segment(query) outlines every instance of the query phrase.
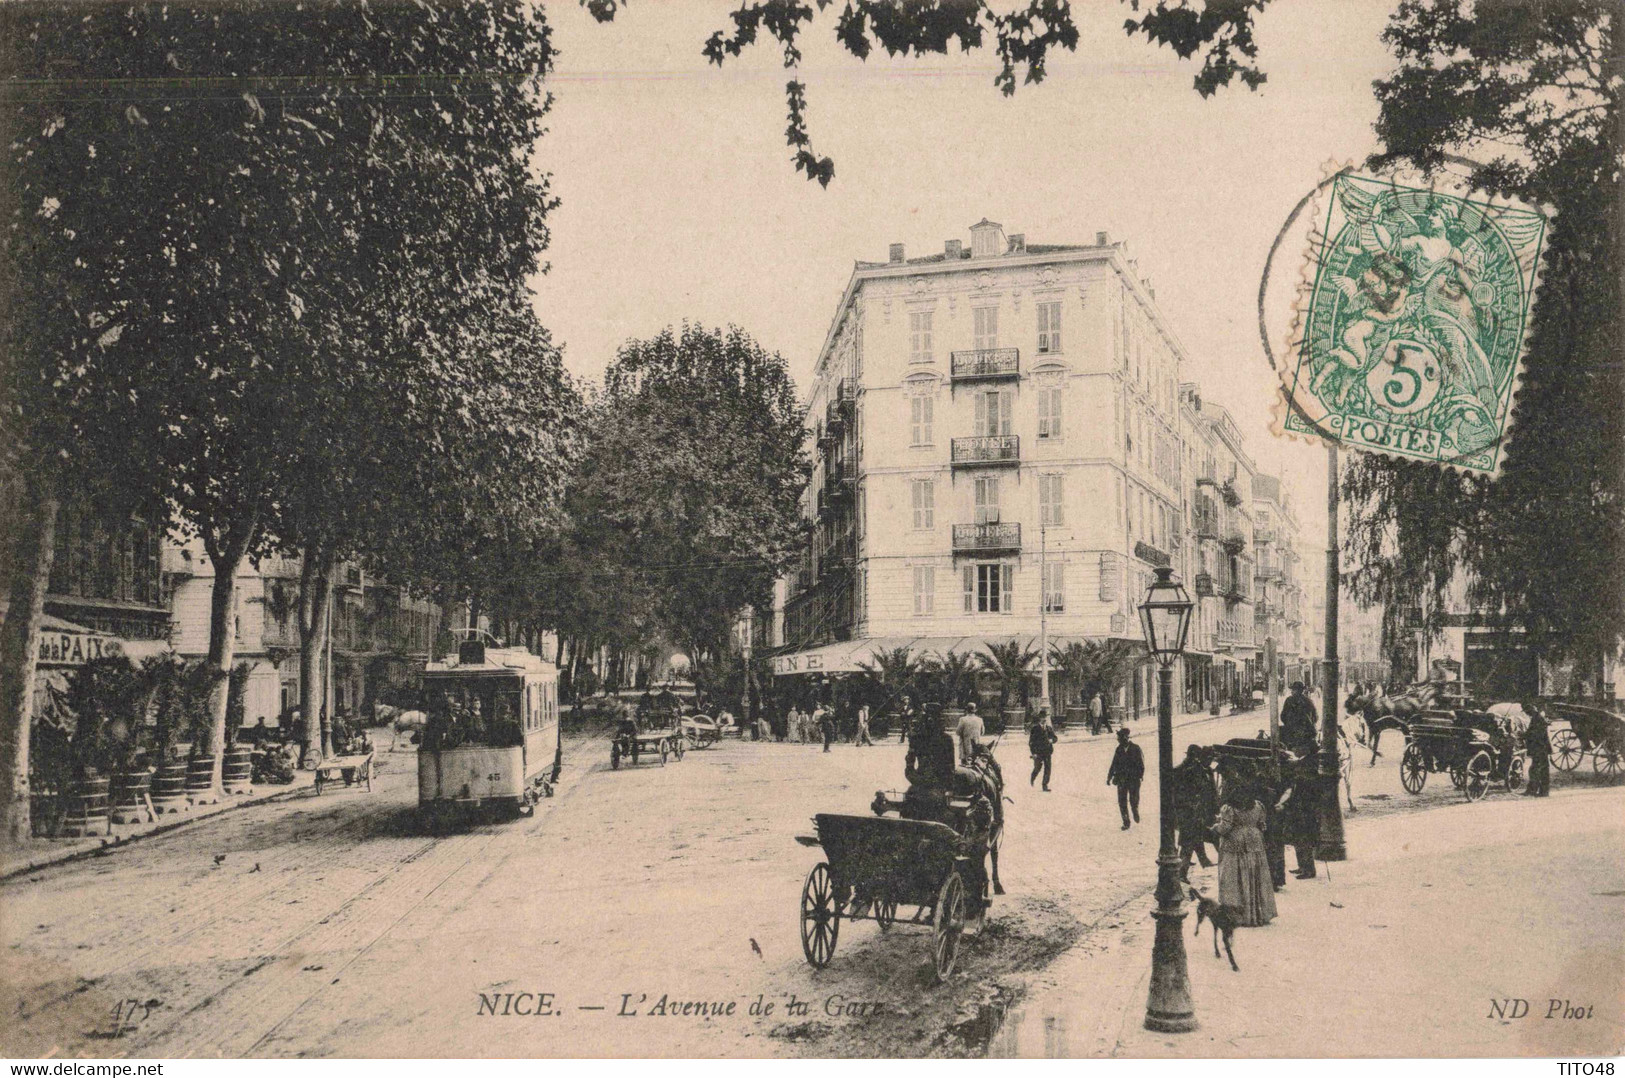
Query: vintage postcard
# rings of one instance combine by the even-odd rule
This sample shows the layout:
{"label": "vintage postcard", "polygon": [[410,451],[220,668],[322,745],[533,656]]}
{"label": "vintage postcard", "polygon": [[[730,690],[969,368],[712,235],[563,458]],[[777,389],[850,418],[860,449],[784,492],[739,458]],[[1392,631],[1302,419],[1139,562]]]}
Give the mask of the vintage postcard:
{"label": "vintage postcard", "polygon": [[1617,4],[1600,0],[670,0],[11,0],[0,23],[0,1051],[19,1073],[70,1075],[86,1059],[153,1068],[337,1059],[1086,1059],[1133,1070],[1200,1060],[1518,1059],[1572,1075],[1611,1075],[1625,1040],[1625,376],[1621,361],[1624,58]]}

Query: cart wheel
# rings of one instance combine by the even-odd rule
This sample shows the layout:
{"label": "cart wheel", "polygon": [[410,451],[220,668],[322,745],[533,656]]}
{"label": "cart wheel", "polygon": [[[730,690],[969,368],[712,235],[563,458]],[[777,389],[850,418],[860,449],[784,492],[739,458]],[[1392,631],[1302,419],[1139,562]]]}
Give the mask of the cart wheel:
{"label": "cart wheel", "polygon": [[1469,801],[1477,801],[1483,797],[1491,784],[1493,773],[1493,763],[1488,753],[1481,750],[1471,758],[1462,770],[1463,780],[1462,789]]}
{"label": "cart wheel", "polygon": [[612,745],[610,759],[612,770],[619,769],[621,758],[620,750],[618,745]]}
{"label": "cart wheel", "polygon": [[678,735],[673,741],[673,754],[678,761],[682,760],[686,751],[686,738],[682,735]]}
{"label": "cart wheel", "polygon": [[951,975],[957,959],[961,935],[964,927],[964,886],[957,869],[951,871],[940,888],[933,916],[933,954],[936,979],[939,983]]}
{"label": "cart wheel", "polygon": [[1593,755],[1593,765],[1596,773],[1606,778],[1611,779],[1617,778],[1621,773],[1623,761],[1621,752],[1617,749],[1606,745],[1599,745]]}
{"label": "cart wheel", "polygon": [[667,739],[663,738],[659,742],[659,750],[662,767],[666,764],[670,751],[670,746]]}
{"label": "cart wheel", "polygon": [[805,881],[801,899],[801,939],[805,957],[814,968],[826,967],[832,957],[837,943],[840,919],[839,908],[835,900],[833,883],[827,863],[821,862],[810,871]]}
{"label": "cart wheel", "polygon": [[896,900],[888,896],[877,900],[874,905],[874,917],[882,932],[887,932],[896,921],[897,904]]}
{"label": "cart wheel", "polygon": [[1406,746],[1400,762],[1402,787],[1408,792],[1414,795],[1420,793],[1425,785],[1427,774],[1422,752],[1419,746],[1413,743]]}
{"label": "cart wheel", "polygon": [[1551,738],[1552,750],[1551,764],[1562,771],[1573,771],[1578,765],[1584,754],[1582,743],[1577,734],[1571,728],[1559,731]]}
{"label": "cart wheel", "polygon": [[1521,789],[1525,781],[1525,757],[1521,754],[1514,754],[1508,762],[1504,781],[1507,792],[1513,793]]}

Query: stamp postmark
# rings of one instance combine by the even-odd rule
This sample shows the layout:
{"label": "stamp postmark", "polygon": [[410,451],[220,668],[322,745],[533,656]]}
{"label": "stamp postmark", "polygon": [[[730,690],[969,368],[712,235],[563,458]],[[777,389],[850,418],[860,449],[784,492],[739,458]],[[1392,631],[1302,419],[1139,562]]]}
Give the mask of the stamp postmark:
{"label": "stamp postmark", "polygon": [[1287,407],[1277,416],[1280,432],[1324,436],[1360,450],[1437,463],[1493,478],[1503,460],[1549,225],[1547,214],[1533,206],[1343,171],[1323,188],[1324,207],[1311,230],[1293,337],[1282,373]]}

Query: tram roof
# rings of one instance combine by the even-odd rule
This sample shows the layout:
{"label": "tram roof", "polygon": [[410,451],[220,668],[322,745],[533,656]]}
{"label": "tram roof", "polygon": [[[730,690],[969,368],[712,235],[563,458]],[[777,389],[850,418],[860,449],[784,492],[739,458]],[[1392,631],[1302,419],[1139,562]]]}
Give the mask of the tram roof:
{"label": "tram roof", "polygon": [[432,662],[425,664],[424,675],[535,674],[544,675],[557,673],[555,665],[542,659],[521,648],[485,648],[484,661],[479,663],[456,662],[454,657],[442,662]]}

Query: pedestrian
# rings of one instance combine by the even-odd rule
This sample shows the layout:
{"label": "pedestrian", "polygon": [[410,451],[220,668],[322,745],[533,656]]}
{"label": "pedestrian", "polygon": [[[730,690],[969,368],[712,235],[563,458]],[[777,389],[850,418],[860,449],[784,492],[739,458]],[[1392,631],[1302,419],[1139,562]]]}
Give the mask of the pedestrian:
{"label": "pedestrian", "polygon": [[1238,926],[1259,926],[1269,923],[1277,913],[1262,831],[1266,812],[1252,788],[1246,782],[1227,783],[1225,802],[1213,827],[1218,836],[1219,868],[1219,902],[1230,910]]}
{"label": "pedestrian", "polygon": [[975,703],[971,702],[967,707],[966,712],[957,725],[956,734],[958,741],[960,763],[969,764],[973,759],[980,740],[984,733],[983,721],[977,713]]}
{"label": "pedestrian", "polygon": [[1218,797],[1212,771],[1199,746],[1193,745],[1187,747],[1186,759],[1174,769],[1176,826],[1181,857],[1181,878],[1187,880],[1193,854],[1198,858],[1203,868],[1211,868],[1214,862],[1208,856],[1206,846],[1211,839],[1211,828],[1218,811]]}
{"label": "pedestrian", "polygon": [[[1311,751],[1285,763],[1282,769],[1284,787],[1275,804],[1275,809],[1280,818],[1280,831],[1284,841],[1293,844],[1297,867],[1294,875],[1299,879],[1316,878],[1315,851],[1319,828],[1319,815],[1315,795],[1318,778],[1314,755]],[[1281,859],[1284,883],[1284,846]]]}
{"label": "pedestrian", "polygon": [[814,712],[815,725],[821,731],[823,740],[823,750],[826,754],[831,751],[831,745],[837,733],[837,727],[835,717],[832,711],[820,705]]}
{"label": "pedestrian", "polygon": [[1098,692],[1093,694],[1089,702],[1090,728],[1091,734],[1097,735],[1101,732],[1104,715],[1104,701]]}
{"label": "pedestrian", "polygon": [[1138,745],[1132,742],[1128,729],[1121,729],[1117,732],[1118,744],[1108,771],[1107,784],[1118,786],[1118,803],[1122,819],[1122,830],[1128,830],[1131,825],[1131,811],[1133,822],[1139,822],[1138,804],[1140,788],[1145,768],[1143,755]]}
{"label": "pedestrian", "polygon": [[1550,763],[1552,748],[1549,737],[1547,721],[1542,711],[1533,705],[1525,703],[1524,709],[1531,716],[1524,735],[1526,751],[1529,763],[1529,783],[1524,796],[1549,797],[1550,781]]}
{"label": "pedestrian", "polygon": [[1277,890],[1286,885],[1285,852],[1285,840],[1281,810],[1277,806],[1285,791],[1285,783],[1276,781],[1268,777],[1259,777],[1255,791],[1265,809],[1265,815],[1263,829],[1266,860],[1273,885]]}
{"label": "pedestrian", "polygon": [[859,706],[857,714],[857,728],[856,743],[860,746],[873,746],[870,734],[870,707],[865,703]]}
{"label": "pedestrian", "polygon": [[1050,786],[1054,746],[1058,738],[1049,717],[1048,710],[1041,708],[1038,721],[1030,725],[1028,733],[1029,739],[1029,749],[1033,759],[1033,768],[1029,784],[1033,786],[1042,771],[1043,781],[1042,789],[1046,792],[1050,792]]}
{"label": "pedestrian", "polygon": [[1318,717],[1314,703],[1307,698],[1305,683],[1298,681],[1291,684],[1289,697],[1283,704],[1280,716],[1280,735],[1282,745],[1299,756],[1314,752],[1317,740],[1316,732]]}

